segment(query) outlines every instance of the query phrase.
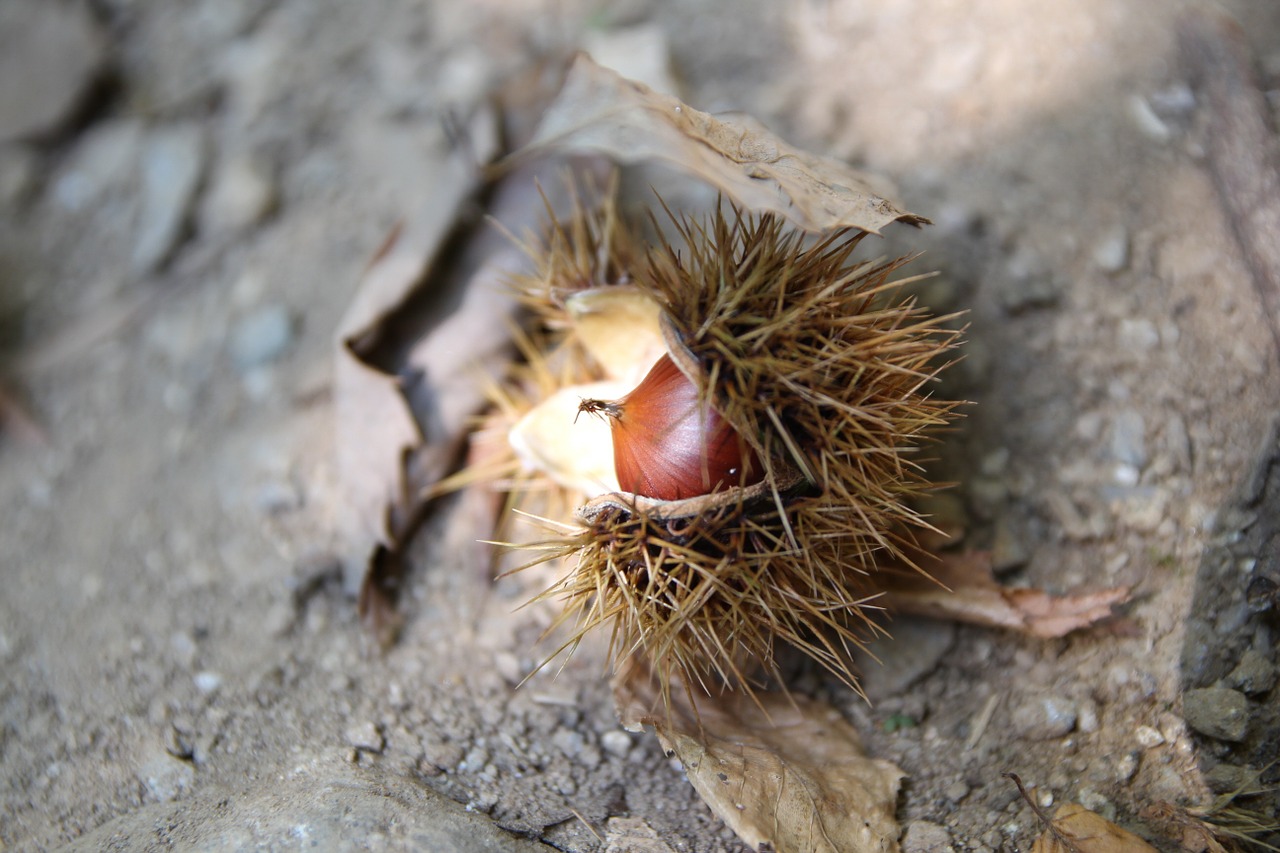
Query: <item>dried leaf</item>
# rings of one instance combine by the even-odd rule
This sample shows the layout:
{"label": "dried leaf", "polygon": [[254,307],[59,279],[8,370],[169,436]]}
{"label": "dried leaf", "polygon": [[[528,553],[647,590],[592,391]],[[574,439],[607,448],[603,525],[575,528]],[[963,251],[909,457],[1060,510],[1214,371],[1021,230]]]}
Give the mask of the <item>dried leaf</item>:
{"label": "dried leaf", "polygon": [[714,116],[688,107],[678,99],[622,77],[580,53],[570,69],[561,92],[546,113],[530,147],[533,151],[553,147],[604,154],[622,162],[663,161],[707,181],[746,209],[756,213],[777,212],[808,232],[850,227],[874,233],[895,220],[918,226],[929,221],[895,207],[873,188],[871,178],[834,159],[817,156],[791,146],[746,116]]}
{"label": "dried leaf", "polygon": [[646,724],[653,726],[666,752],[680,759],[691,783],[711,809],[752,848],[813,853],[891,853],[899,850],[895,814],[902,771],[890,762],[866,757],[856,732],[831,706],[795,695],[730,693],[699,697],[695,712],[686,693],[671,691],[669,709],[663,710],[648,673],[635,666],[619,676],[614,688],[624,726],[635,730]]}
{"label": "dried leaf", "polygon": [[429,265],[452,228],[460,205],[477,187],[476,177],[460,164],[442,170],[437,196],[416,217],[395,232],[365,272],[354,298],[338,328],[338,346],[334,371],[334,400],[339,494],[344,503],[338,516],[345,521],[352,552],[361,558],[372,553],[376,545],[391,546],[396,540],[392,508],[404,506],[408,489],[404,474],[404,459],[409,450],[422,442],[422,433],[405,398],[400,377],[373,360],[384,323],[422,283]]}
{"label": "dried leaf", "polygon": [[1075,803],[1066,803],[1058,808],[1052,821],[1032,846],[1031,853],[1157,853],[1156,849],[1139,837],[1119,827],[1097,814]]}
{"label": "dried leaf", "polygon": [[932,579],[910,574],[891,576],[883,602],[891,611],[1013,629],[1041,638],[1060,637],[1114,615],[1112,608],[1128,600],[1131,588],[1121,587],[1056,597],[1041,590],[1004,587],[994,579],[989,556],[986,552],[967,552],[960,554],[942,554],[935,560],[921,561]]}

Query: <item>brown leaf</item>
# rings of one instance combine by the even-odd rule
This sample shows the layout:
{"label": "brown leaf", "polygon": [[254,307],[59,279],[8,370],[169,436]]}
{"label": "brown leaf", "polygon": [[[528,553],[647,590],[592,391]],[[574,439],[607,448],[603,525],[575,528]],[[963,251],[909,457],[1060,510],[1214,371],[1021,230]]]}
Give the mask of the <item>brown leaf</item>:
{"label": "brown leaf", "polygon": [[409,489],[404,478],[404,455],[423,441],[421,432],[406,399],[400,377],[374,360],[384,324],[423,282],[427,269],[451,230],[460,205],[476,189],[476,179],[460,166],[443,170],[436,199],[393,235],[364,274],[353,301],[338,327],[338,346],[334,370],[334,404],[336,423],[336,453],[342,505],[339,515],[346,522],[353,555],[369,555],[376,544],[391,546],[396,539],[390,507],[402,507]]}
{"label": "brown leaf", "polygon": [[622,77],[580,53],[570,69],[561,92],[548,109],[530,147],[534,150],[552,147],[604,154],[622,162],[663,161],[707,181],[746,209],[758,213],[775,211],[809,232],[853,227],[874,233],[895,220],[915,225],[928,223],[926,219],[898,209],[872,187],[872,179],[841,162],[794,148],[746,116],[715,116],[693,109],[674,97]]}
{"label": "brown leaf", "polygon": [[1157,853],[1156,849],[1142,839],[1076,803],[1066,803],[1058,808],[1052,821],[1032,846],[1031,853]]}
{"label": "brown leaf", "polygon": [[670,713],[660,709],[661,701],[646,670],[633,666],[615,680],[615,694],[624,726],[635,730],[646,724],[653,726],[666,752],[680,760],[692,784],[710,808],[752,848],[813,853],[891,853],[899,850],[895,812],[902,771],[890,762],[866,757],[857,733],[831,706],[801,697],[772,694],[723,693],[713,696],[699,696],[695,710],[686,694],[675,688],[670,695]]}
{"label": "brown leaf", "polygon": [[889,575],[883,604],[892,611],[1017,630],[1041,638],[1059,637],[1112,616],[1114,606],[1129,600],[1130,587],[1119,587],[1056,597],[1042,590],[1004,587],[995,580],[988,553],[975,551],[958,554],[945,553],[920,562],[931,577],[907,573]]}

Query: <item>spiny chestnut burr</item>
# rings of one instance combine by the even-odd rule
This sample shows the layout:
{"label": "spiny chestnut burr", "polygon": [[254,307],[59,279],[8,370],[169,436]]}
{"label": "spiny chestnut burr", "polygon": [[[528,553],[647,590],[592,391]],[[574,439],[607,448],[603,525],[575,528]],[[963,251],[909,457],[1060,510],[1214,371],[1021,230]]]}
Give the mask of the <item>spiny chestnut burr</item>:
{"label": "spiny chestnut burr", "polygon": [[[806,238],[773,214],[756,217],[728,207],[703,220],[675,218],[678,247],[665,241],[630,255],[629,282],[660,309],[664,355],[631,393],[614,401],[584,400],[579,409],[609,417],[620,493],[596,497],[577,510],[577,529],[535,545],[543,554],[530,564],[565,556],[576,560],[571,570],[539,597],[565,604],[559,623],[577,622],[563,648],[573,648],[593,627],[608,625],[615,667],[637,658],[652,668],[664,692],[673,679],[711,691],[717,682],[746,689],[778,671],[775,653],[780,642],[797,648],[857,689],[849,651],[878,630],[876,601],[884,571],[915,570],[915,531],[929,528],[914,500],[933,490],[919,455],[931,431],[952,421],[958,403],[933,397],[932,386],[960,337],[950,317],[931,316],[892,278],[909,259],[857,263],[851,257],[865,233],[853,230]],[[548,329],[572,327],[556,315],[556,292],[573,287],[576,258],[593,258],[593,274],[615,266],[598,246],[636,245],[638,232],[607,212],[557,231],[531,303],[544,305]],[[607,238],[575,246],[574,234],[600,235],[613,228]]]}
{"label": "spiny chestnut burr", "polygon": [[701,399],[696,386],[668,355],[663,355],[634,390],[618,401],[583,400],[578,411],[607,415],[610,422],[616,474],[621,490],[646,497],[674,501],[700,496],[732,487],[752,485],[762,480],[763,467],[748,446],[708,400]]}

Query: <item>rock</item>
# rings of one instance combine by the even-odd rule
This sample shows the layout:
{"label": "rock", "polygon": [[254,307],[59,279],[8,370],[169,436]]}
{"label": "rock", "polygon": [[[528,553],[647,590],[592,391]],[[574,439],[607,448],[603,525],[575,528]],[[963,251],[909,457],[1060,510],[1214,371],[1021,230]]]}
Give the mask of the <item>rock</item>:
{"label": "rock", "polygon": [[1117,226],[1102,236],[1093,246],[1091,256],[1094,264],[1102,271],[1109,274],[1120,272],[1128,265],[1129,235],[1123,226]]}
{"label": "rock", "polygon": [[294,334],[294,323],[288,308],[281,304],[269,304],[256,309],[241,319],[232,329],[229,344],[229,352],[236,369],[242,373],[247,373],[253,369],[276,360],[286,351],[292,342]]}
{"label": "rock", "polygon": [[1167,124],[1159,117],[1145,98],[1135,94],[1129,99],[1129,113],[1135,125],[1142,134],[1152,141],[1159,143],[1166,143],[1172,138],[1172,132]]}
{"label": "rock", "polygon": [[1243,740],[1248,727],[1248,700],[1242,692],[1226,688],[1205,688],[1187,690],[1183,697],[1183,714],[1187,726],[1199,733],[1215,739],[1236,742]]}
{"label": "rock", "polygon": [[377,725],[371,721],[364,721],[352,725],[347,728],[344,735],[348,745],[358,750],[375,753],[379,753],[385,748],[385,738]]}
{"label": "rock", "polygon": [[1219,794],[1247,795],[1260,793],[1259,778],[1261,774],[1249,768],[1227,764],[1220,764],[1207,771],[1204,775],[1204,781],[1207,787],[1212,791]]}
{"label": "rock", "polygon": [[178,758],[158,748],[154,753],[147,757],[136,772],[137,777],[142,784],[150,801],[155,802],[166,802],[174,800],[190,789],[194,782],[194,767],[188,762]]}
{"label": "rock", "polygon": [[210,694],[218,690],[222,683],[222,678],[220,674],[210,671],[203,671],[195,674],[193,680],[198,690],[203,694]]}
{"label": "rock", "polygon": [[1135,728],[1135,739],[1139,745],[1144,749],[1151,749],[1164,744],[1166,742],[1164,737],[1159,730],[1151,726],[1142,725]]}
{"label": "rock", "polygon": [[1257,695],[1269,692],[1275,684],[1277,679],[1276,668],[1268,658],[1251,647],[1245,651],[1236,667],[1227,677],[1227,683],[1250,695]]}
{"label": "rock", "polygon": [[1117,413],[1111,423],[1108,451],[1113,460],[1140,470],[1145,467],[1147,460],[1145,441],[1145,422],[1141,413],[1134,409],[1126,409]]}
{"label": "rock", "polygon": [[890,628],[892,638],[879,638],[867,644],[866,653],[859,652],[855,656],[860,673],[862,687],[873,701],[900,694],[912,684],[932,671],[954,643],[956,629],[949,623],[904,617],[895,619]]}
{"label": "rock", "polygon": [[947,853],[954,850],[949,832],[943,826],[924,820],[916,820],[908,825],[902,840],[902,853]]}
{"label": "rock", "polygon": [[0,142],[46,135],[58,130],[73,118],[96,81],[106,61],[106,39],[86,3],[51,2],[47,0],[5,0],[0,5]]}
{"label": "rock", "polygon": [[145,129],[140,121],[130,119],[106,121],[87,130],[77,142],[66,166],[52,183],[51,196],[57,204],[69,210],[77,211],[99,202],[115,191],[133,201]]}
{"label": "rock", "polygon": [[132,257],[134,273],[141,275],[153,272],[166,262],[184,235],[192,205],[204,171],[207,146],[202,130],[195,124],[165,126],[152,131],[144,143],[142,154],[141,209],[137,236]]}
{"label": "rock", "polygon": [[626,732],[619,729],[613,729],[601,735],[601,745],[608,754],[621,758],[627,756],[632,746],[632,737]]}
{"label": "rock", "polygon": [[1047,693],[1037,693],[1023,699],[1011,712],[1011,724],[1019,736],[1034,740],[1045,740],[1061,737],[1069,733],[1075,728],[1078,718],[1078,709],[1076,705],[1063,697]]}
{"label": "rock", "polygon": [[1012,522],[1004,515],[1000,515],[995,521],[991,551],[992,569],[997,575],[1024,566],[1031,556],[1022,537],[1015,531]]}
{"label": "rock", "polygon": [[278,203],[278,188],[272,170],[260,159],[245,154],[232,158],[219,169],[205,198],[200,220],[202,229],[215,233],[240,232],[260,223],[275,210]]}
{"label": "rock", "polygon": [[1121,346],[1126,351],[1136,353],[1149,352],[1155,349],[1160,343],[1160,335],[1154,323],[1144,318],[1125,318],[1120,321],[1118,339]]}

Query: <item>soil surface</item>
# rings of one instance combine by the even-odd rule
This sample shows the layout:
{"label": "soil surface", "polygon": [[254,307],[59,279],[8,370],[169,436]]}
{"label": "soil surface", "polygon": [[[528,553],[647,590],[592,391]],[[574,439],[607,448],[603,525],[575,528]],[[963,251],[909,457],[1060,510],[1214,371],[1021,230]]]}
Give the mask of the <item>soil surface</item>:
{"label": "soil surface", "polygon": [[[0,91],[0,519],[0,845],[7,849],[141,849],[742,850],[649,735],[619,729],[599,644],[517,686],[551,648],[537,643],[551,611],[517,607],[547,579],[531,574],[495,583],[457,507],[443,509],[415,542],[400,642],[381,655],[358,624],[353,596],[359,575],[341,535],[332,407],[333,334],[369,259],[396,223],[432,201],[451,143],[449,116],[533,65],[588,44],[619,57],[635,27],[666,49],[683,98],[700,109],[748,111],[791,141],[891,178],[906,208],[934,220],[932,228],[891,227],[871,253],[922,252],[923,296],[937,311],[969,310],[967,354],[944,390],[975,402],[942,446],[947,478],[960,482],[934,509],[965,529],[964,547],[992,548],[1004,582],[1058,592],[1132,584],[1136,591],[1119,621],[1051,642],[953,624],[901,621],[865,674],[871,705],[827,677],[804,673],[792,687],[838,706],[865,736],[869,753],[898,762],[908,775],[899,810],[906,850],[1028,850],[1038,819],[1002,772],[1017,772],[1042,807],[1074,800],[1174,850],[1151,805],[1199,806],[1254,779],[1275,785],[1280,698],[1276,685],[1280,456],[1275,425],[1280,388],[1273,328],[1211,175],[1212,124],[1178,46],[1178,24],[1197,4],[1150,0],[1098,0],[1036,5],[1011,0],[862,2],[435,2],[431,0],[104,0],[85,6],[14,0],[0,14],[3,66],[41,68],[40,86]],[[1240,20],[1264,90],[1280,91],[1280,8],[1242,0],[1222,4]],[[1276,801],[1254,796],[1238,802],[1275,820]]]}

